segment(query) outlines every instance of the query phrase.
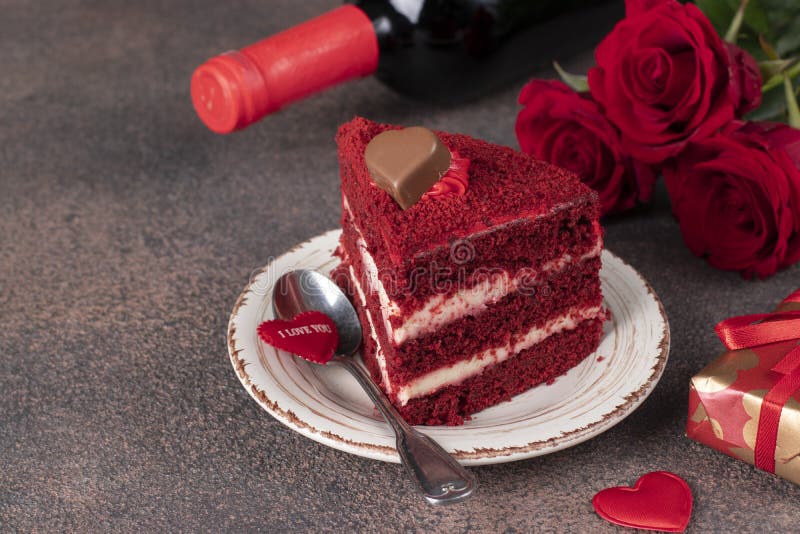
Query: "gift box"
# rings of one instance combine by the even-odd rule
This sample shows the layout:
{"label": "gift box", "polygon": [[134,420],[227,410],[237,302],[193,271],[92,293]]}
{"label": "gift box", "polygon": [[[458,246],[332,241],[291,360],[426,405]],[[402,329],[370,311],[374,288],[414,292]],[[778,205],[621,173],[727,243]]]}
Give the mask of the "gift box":
{"label": "gift box", "polygon": [[800,485],[800,289],[787,298],[771,313],[740,316],[725,320],[717,325],[716,331],[728,350],[691,379],[689,401],[689,416],[686,429],[688,437]]}

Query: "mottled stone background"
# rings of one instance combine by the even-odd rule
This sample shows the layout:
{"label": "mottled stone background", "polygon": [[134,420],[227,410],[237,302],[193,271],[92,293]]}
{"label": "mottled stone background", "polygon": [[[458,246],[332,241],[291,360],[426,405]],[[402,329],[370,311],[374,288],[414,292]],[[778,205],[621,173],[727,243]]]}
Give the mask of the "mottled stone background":
{"label": "mottled stone background", "polygon": [[[466,505],[431,509],[413,492],[400,467],[367,460],[324,447],[285,428],[257,406],[238,383],[226,353],[225,331],[230,309],[252,270],[299,242],[337,226],[339,211],[334,130],[357,113],[381,121],[425,124],[516,146],[513,128],[519,84],[483,100],[454,109],[426,106],[399,97],[369,78],[296,105],[244,132],[224,137],[208,132],[194,115],[187,92],[192,68],[214,53],[245,44],[335,6],[337,1],[81,0],[38,2],[0,0],[0,487],[0,530],[272,530],[291,527],[302,530],[615,531],[594,515],[589,500],[600,487],[631,483],[646,471],[667,469],[686,477],[696,495],[693,531],[796,531],[800,489],[683,438],[688,379],[721,349],[711,326],[728,315],[767,310],[800,283],[800,268],[790,269],[766,281],[752,282],[712,269],[685,249],[662,188],[652,208],[607,223],[607,246],[641,271],[663,299],[672,327],[672,351],[666,373],[651,397],[630,417],[604,435],[569,450],[537,459],[476,469],[481,492]],[[585,68],[592,58],[589,53],[565,62],[575,69]]]}

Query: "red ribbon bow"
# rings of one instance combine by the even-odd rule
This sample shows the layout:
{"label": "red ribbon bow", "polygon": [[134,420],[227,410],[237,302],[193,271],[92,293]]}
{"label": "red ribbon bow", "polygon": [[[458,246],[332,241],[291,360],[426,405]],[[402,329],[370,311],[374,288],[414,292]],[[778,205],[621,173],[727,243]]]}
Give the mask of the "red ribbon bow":
{"label": "red ribbon bow", "polygon": [[[770,369],[781,376],[765,396],[761,406],[755,448],[755,466],[773,474],[775,470],[775,453],[781,412],[785,404],[800,387],[800,345],[798,345]],[[773,343],[789,341],[800,338],[800,311],[781,311],[772,313],[745,315],[722,320],[715,329],[719,337],[729,350],[736,350],[756,347]],[[783,302],[800,303],[800,289],[788,296]]]}

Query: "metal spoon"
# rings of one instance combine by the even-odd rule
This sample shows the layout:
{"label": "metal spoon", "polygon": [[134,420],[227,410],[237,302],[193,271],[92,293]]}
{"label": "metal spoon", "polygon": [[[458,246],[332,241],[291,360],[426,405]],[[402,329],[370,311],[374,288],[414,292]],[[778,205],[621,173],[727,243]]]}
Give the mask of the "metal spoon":
{"label": "metal spoon", "polygon": [[381,412],[394,431],[397,438],[396,447],[402,462],[409,474],[430,504],[443,504],[463,501],[472,494],[476,486],[474,477],[430,437],[423,435],[405,422],[384,394],[377,386],[363,367],[358,364],[352,356],[361,345],[362,331],[355,310],[341,289],[325,276],[312,270],[297,270],[286,273],[279,278],[273,291],[273,307],[276,317],[289,320],[304,311],[315,310],[325,313],[332,319],[337,328],[339,339],[335,354],[329,362],[345,368],[352,374]]}

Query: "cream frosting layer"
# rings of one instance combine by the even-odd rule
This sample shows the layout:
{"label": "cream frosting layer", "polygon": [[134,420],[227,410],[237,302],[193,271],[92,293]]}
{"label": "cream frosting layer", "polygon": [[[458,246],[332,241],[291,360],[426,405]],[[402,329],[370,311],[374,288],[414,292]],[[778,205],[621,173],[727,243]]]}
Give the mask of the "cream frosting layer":
{"label": "cream frosting layer", "polygon": [[[406,341],[435,331],[452,322],[469,315],[475,315],[508,295],[521,289],[532,290],[546,280],[549,276],[562,270],[575,260],[569,253],[549,262],[537,270],[529,269],[522,269],[513,276],[506,271],[495,273],[489,273],[476,284],[469,288],[460,289],[449,295],[440,294],[431,296],[422,308],[409,315],[400,326],[393,331],[392,337],[396,345],[400,345]],[[577,263],[599,256],[602,250],[602,241],[599,239],[591,251],[577,258]]]}
{"label": "cream frosting layer", "polygon": [[[452,293],[432,295],[420,309],[416,310],[402,320],[401,324],[394,329],[390,319],[403,317],[400,307],[390,299],[379,276],[376,263],[369,251],[360,229],[353,222],[353,227],[357,235],[357,245],[370,288],[379,298],[383,324],[389,337],[397,347],[410,340],[435,331],[460,318],[479,313],[506,296],[523,288],[531,289],[573,262],[580,262],[597,257],[601,254],[603,243],[599,233],[595,244],[590,251],[576,258],[567,253],[546,263],[538,269],[524,268],[512,274],[507,271],[492,272],[488,271],[481,276],[479,281],[471,287],[459,289]],[[343,205],[353,221],[353,216],[346,198],[343,195]]]}
{"label": "cream frosting layer", "polygon": [[401,405],[405,405],[411,399],[428,395],[446,386],[458,384],[469,378],[478,375],[487,367],[498,364],[539,343],[554,334],[574,329],[583,321],[596,318],[602,313],[602,306],[582,308],[575,308],[560,316],[550,320],[544,326],[531,328],[528,332],[511,340],[505,345],[485,350],[469,358],[458,362],[450,366],[434,370],[396,389],[396,396]]}
{"label": "cream frosting layer", "polygon": [[366,297],[356,276],[354,269],[351,264],[349,268],[350,277],[354,284],[363,310],[366,316],[370,331],[370,335],[376,345],[376,359],[378,363],[384,388],[387,393],[392,394],[392,389],[387,370],[385,356],[379,340],[377,334],[371,314],[366,303]]}

